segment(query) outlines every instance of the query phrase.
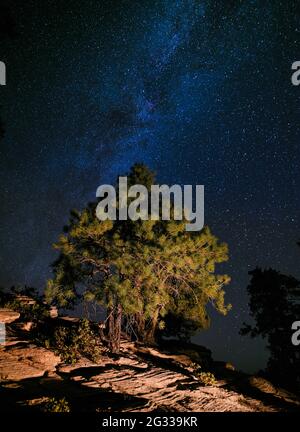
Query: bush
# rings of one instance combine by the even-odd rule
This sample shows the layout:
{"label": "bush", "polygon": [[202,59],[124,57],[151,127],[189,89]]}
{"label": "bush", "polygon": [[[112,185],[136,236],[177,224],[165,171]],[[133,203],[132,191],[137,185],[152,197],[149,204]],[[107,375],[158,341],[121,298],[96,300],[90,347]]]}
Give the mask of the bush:
{"label": "bush", "polygon": [[42,321],[49,316],[49,311],[47,307],[43,304],[39,303],[31,304],[26,304],[16,299],[13,299],[3,303],[2,307],[16,311],[20,313],[20,317],[21,321],[30,321],[35,322]]}
{"label": "bush", "polygon": [[79,326],[67,327],[62,326],[55,328],[53,334],[46,337],[44,332],[37,336],[37,341],[39,342],[48,349],[53,349],[58,354],[59,354],[64,362],[70,364],[74,364],[83,356],[95,362],[98,361],[102,353],[101,341],[100,338],[92,328],[91,325],[87,319],[80,320]]}
{"label": "bush", "polygon": [[43,411],[46,412],[70,412],[71,410],[69,404],[65,398],[58,399],[54,398],[52,398],[48,400],[44,406]]}
{"label": "bush", "polygon": [[209,372],[199,372],[201,373],[197,374],[197,377],[201,384],[202,384],[205,386],[211,386],[216,385],[217,381],[213,373]]}
{"label": "bush", "polygon": [[[38,294],[35,289],[25,286],[24,288],[18,287],[11,287],[10,291],[6,291],[0,287],[0,307],[10,309],[19,312],[21,321],[28,321],[39,322],[45,320],[45,318],[49,317],[49,311],[48,306],[43,303],[42,298]],[[23,296],[27,297],[35,302],[34,304],[30,304],[23,301],[18,298],[18,296]]]}

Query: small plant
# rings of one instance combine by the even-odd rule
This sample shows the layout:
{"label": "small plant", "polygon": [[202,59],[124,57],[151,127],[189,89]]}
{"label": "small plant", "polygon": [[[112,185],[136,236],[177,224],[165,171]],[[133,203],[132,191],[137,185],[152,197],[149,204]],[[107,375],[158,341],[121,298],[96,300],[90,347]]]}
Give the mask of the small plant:
{"label": "small plant", "polygon": [[[9,292],[5,292],[0,286],[0,307],[10,309],[16,311],[20,313],[20,321],[25,322],[27,321],[38,322],[44,321],[49,315],[48,306],[43,303],[41,299],[33,288],[26,287],[24,288],[18,288],[12,287]],[[20,299],[19,296],[24,297],[28,297],[28,299],[32,299],[32,303],[25,302]]]}
{"label": "small plant", "polygon": [[16,300],[9,301],[3,306],[6,308],[11,309],[20,313],[21,317],[20,316],[21,321],[31,321],[35,322],[42,321],[48,317],[49,315],[48,309],[45,305],[37,303],[35,304],[25,304],[15,299]]}
{"label": "small plant", "polygon": [[79,347],[78,338],[76,333],[74,329],[70,329],[65,327],[58,327],[54,332],[53,337],[49,340],[45,340],[45,347],[50,348],[52,347],[57,354],[59,354],[64,362],[70,364],[74,364],[78,361],[80,356],[79,351]]}
{"label": "small plant", "polygon": [[102,353],[102,350],[100,338],[92,328],[88,320],[84,319],[80,321],[78,328],[74,326],[70,328],[62,326],[56,327],[52,335],[39,334],[36,340],[48,349],[53,349],[58,354],[59,354],[64,362],[70,364],[74,364],[83,356],[97,363]]}
{"label": "small plant", "polygon": [[200,365],[197,363],[193,362],[191,365],[191,367],[193,371],[193,372],[195,375],[199,375],[202,370],[201,365]]}
{"label": "small plant", "polygon": [[43,411],[46,412],[71,412],[71,410],[69,404],[65,398],[58,399],[54,398],[50,398],[46,403],[43,408]]}
{"label": "small plant", "polygon": [[207,386],[212,386],[216,384],[218,382],[217,381],[213,373],[205,371],[202,371],[201,365],[200,365],[197,363],[192,363],[192,370],[195,377],[199,380],[202,385]]}
{"label": "small plant", "polygon": [[197,374],[197,377],[201,384],[202,384],[205,386],[212,386],[216,384],[217,382],[217,381],[213,373],[209,372],[201,372]]}

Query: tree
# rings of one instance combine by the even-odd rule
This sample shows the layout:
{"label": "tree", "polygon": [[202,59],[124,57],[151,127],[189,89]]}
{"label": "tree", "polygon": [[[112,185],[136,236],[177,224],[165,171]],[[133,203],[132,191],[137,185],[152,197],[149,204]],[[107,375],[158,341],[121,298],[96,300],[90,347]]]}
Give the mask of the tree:
{"label": "tree", "polygon": [[287,276],[272,269],[263,270],[258,268],[248,273],[252,276],[249,285],[247,289],[250,299],[249,303],[250,313],[254,320],[254,325],[244,324],[240,332],[243,336],[248,334],[252,337],[261,336],[267,340],[267,346],[270,352],[270,357],[268,361],[267,370],[268,375],[280,383],[287,385],[294,386],[300,376],[299,360],[297,351],[297,347],[293,346],[291,339],[291,326],[299,314],[299,306],[300,282],[292,276]]}
{"label": "tree", "polygon": [[[97,203],[93,203],[81,212],[72,211],[70,222],[54,247],[61,253],[54,266],[54,278],[47,283],[46,297],[49,301],[65,307],[79,298],[97,302],[106,308],[107,314],[106,322],[107,326],[106,335],[110,349],[117,353],[120,345],[121,329],[129,335],[150,344],[155,342],[157,331],[165,327],[164,317],[169,313],[180,314],[184,317],[192,317],[198,329],[208,325],[207,305],[211,303],[217,311],[225,315],[231,306],[225,304],[223,287],[231,281],[228,275],[215,275],[215,265],[228,259],[227,245],[220,243],[207,227],[200,232],[185,232],[185,221],[168,221],[156,220],[140,221],[98,220],[95,213]],[[142,164],[135,164],[128,175],[128,184],[142,184],[149,189],[154,182],[154,174]]]}

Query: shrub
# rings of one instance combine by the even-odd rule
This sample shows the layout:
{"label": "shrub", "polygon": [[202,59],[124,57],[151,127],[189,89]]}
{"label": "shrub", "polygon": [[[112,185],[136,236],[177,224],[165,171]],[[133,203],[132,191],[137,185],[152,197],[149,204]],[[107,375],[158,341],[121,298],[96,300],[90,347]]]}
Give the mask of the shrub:
{"label": "shrub", "polygon": [[102,353],[102,350],[100,338],[96,333],[87,319],[80,320],[79,326],[68,327],[62,326],[56,327],[52,335],[46,336],[44,332],[37,336],[37,341],[47,348],[52,349],[58,354],[59,354],[64,362],[70,364],[75,364],[81,356],[83,356],[97,363]]}
{"label": "shrub", "polygon": [[20,319],[23,321],[31,321],[35,322],[42,321],[49,316],[49,312],[47,306],[41,303],[29,304],[24,303],[16,299],[12,299],[4,303],[2,307],[16,311],[20,313]]}
{"label": "shrub", "polygon": [[[41,297],[37,293],[35,289],[25,286],[24,288],[18,287],[11,287],[10,291],[6,291],[0,287],[0,307],[10,309],[19,312],[21,321],[29,321],[38,322],[42,321],[49,316],[49,311],[48,306],[44,304]],[[25,296],[32,300],[36,303],[27,303],[19,299],[18,296]]]}
{"label": "shrub", "polygon": [[71,410],[69,404],[65,398],[58,399],[54,398],[50,398],[46,403],[43,408],[43,411],[46,412],[70,412]]}
{"label": "shrub", "polygon": [[197,377],[201,384],[202,384],[205,386],[212,386],[216,384],[217,382],[217,381],[213,373],[209,372],[199,372],[201,373],[197,374]]}

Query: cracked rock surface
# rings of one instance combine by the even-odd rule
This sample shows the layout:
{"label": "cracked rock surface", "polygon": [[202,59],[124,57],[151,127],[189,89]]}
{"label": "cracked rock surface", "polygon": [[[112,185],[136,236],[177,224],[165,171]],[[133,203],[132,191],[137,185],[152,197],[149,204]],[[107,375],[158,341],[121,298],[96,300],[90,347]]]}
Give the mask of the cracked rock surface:
{"label": "cracked rock surface", "polygon": [[24,340],[24,334],[9,336],[6,346],[0,347],[0,392],[1,398],[0,411],[40,410],[49,398],[66,398],[73,412],[125,411],[139,411],[148,412],[157,410],[179,412],[207,411],[250,412],[281,411],[300,411],[300,401],[295,395],[274,386],[266,380],[230,370],[216,374],[217,380],[213,386],[203,386],[193,373],[192,364],[187,354],[169,354],[156,349],[139,346],[127,341],[123,341],[120,356],[112,356],[104,353],[98,363],[94,363],[84,358],[74,365],[67,365],[61,362],[60,358],[50,350],[35,345],[29,340]]}

